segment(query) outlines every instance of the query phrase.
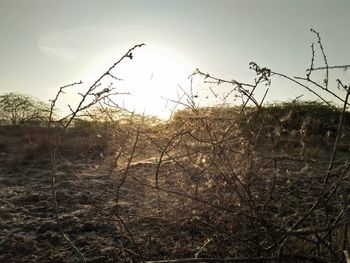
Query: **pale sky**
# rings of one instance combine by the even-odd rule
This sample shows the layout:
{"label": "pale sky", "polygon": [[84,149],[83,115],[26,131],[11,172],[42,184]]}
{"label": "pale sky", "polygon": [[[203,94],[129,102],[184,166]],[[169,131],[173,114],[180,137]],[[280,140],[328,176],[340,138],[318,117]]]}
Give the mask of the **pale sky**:
{"label": "pale sky", "polygon": [[[136,44],[145,43],[146,47],[136,51],[133,62],[139,68],[128,74],[128,63],[120,65],[120,71],[136,89],[131,88],[132,97],[140,97],[130,106],[154,115],[163,110],[160,97],[174,98],[177,84],[185,88],[187,84],[182,75],[189,75],[197,68],[219,77],[247,82],[255,81],[249,70],[249,62],[254,61],[261,65],[292,76],[297,75],[305,76],[305,69],[309,66],[311,54],[310,49],[311,42],[316,40],[309,28],[313,28],[320,32],[330,65],[350,64],[350,54],[348,50],[350,37],[349,0],[220,0],[138,0],[0,0],[0,93],[15,91],[32,95],[45,101],[53,97],[59,86],[81,80],[87,83],[104,71],[128,49]],[[280,79],[273,79],[268,99],[273,100],[293,99],[297,96],[307,92]],[[340,77],[349,80],[345,73],[340,73]],[[124,91],[130,86],[125,85],[120,89]],[[165,83],[169,84],[160,90]]]}

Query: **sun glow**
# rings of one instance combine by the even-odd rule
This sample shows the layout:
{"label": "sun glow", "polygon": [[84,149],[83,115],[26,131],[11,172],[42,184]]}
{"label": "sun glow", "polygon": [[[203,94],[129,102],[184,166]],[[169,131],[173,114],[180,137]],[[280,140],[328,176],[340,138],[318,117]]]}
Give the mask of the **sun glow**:
{"label": "sun glow", "polygon": [[[179,86],[186,88],[189,82],[188,77],[192,72],[194,68],[189,61],[177,51],[164,48],[146,46],[144,46],[134,52],[132,60],[128,59],[124,61],[111,72],[116,77],[123,80],[115,83],[117,92],[126,92],[130,95],[118,95],[113,98],[119,105],[124,107],[129,110],[150,115],[155,115],[162,118],[167,118],[170,114],[174,104],[169,102],[167,99],[176,100],[178,95]],[[105,71],[112,64],[109,57],[108,62],[101,66],[96,71],[100,73]],[[89,74],[90,79],[94,74]]]}

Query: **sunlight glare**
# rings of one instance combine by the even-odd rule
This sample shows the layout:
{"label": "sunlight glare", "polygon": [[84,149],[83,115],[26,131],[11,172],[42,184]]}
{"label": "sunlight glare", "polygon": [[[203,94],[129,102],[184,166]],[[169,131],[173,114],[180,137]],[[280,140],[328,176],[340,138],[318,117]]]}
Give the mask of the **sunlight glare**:
{"label": "sunlight glare", "polygon": [[[154,115],[164,119],[169,117],[174,104],[167,101],[167,99],[177,100],[178,86],[186,88],[189,82],[188,77],[194,70],[194,66],[183,56],[175,50],[157,47],[151,47],[146,45],[134,52],[132,60],[128,59],[124,61],[112,72],[115,77],[124,79],[114,85],[117,87],[116,91],[121,92],[129,92],[131,95],[117,95],[112,99],[119,105],[124,107],[128,110],[149,115]],[[106,71],[109,66],[113,64],[108,58],[109,62],[100,67],[96,71],[100,73]]]}

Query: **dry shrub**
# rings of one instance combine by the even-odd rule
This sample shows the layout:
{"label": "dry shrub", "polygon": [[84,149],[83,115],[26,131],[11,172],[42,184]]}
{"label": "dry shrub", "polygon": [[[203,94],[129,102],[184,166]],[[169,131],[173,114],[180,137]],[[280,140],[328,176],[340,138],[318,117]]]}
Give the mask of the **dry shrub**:
{"label": "dry shrub", "polygon": [[2,126],[0,129],[0,135],[2,139],[2,147],[5,158],[5,163],[10,162],[9,166],[18,164],[22,164],[29,163],[35,161],[48,160],[49,152],[46,134],[46,129],[42,127],[34,127],[12,126]]}
{"label": "dry shrub", "polygon": [[[159,179],[159,187],[166,193],[159,196],[160,200],[168,203],[161,213],[169,220],[173,220],[180,225],[183,219],[187,217],[201,234],[209,238],[215,236],[221,251],[212,244],[205,245],[201,254],[204,258],[231,255],[267,256],[280,254],[307,256],[315,248],[312,242],[302,240],[308,236],[293,235],[284,246],[283,232],[287,232],[300,217],[304,215],[322,191],[320,181],[326,166],[311,162],[309,170],[302,170],[305,159],[298,155],[304,146],[308,151],[307,161],[317,158],[325,163],[327,154],[331,153],[331,146],[319,153],[320,142],[314,138],[319,138],[319,132],[325,129],[337,129],[335,121],[323,115],[311,115],[309,119],[302,113],[293,113],[291,116],[289,107],[274,105],[276,112],[270,108],[262,108],[263,116],[256,109],[248,108],[237,115],[239,108],[198,108],[194,110],[186,110],[176,113],[168,126],[167,134],[168,140],[158,142],[164,160],[172,160],[175,167],[165,179]],[[311,226],[324,227],[327,223],[325,217],[335,217],[342,211],[342,207],[330,209],[338,200],[330,199],[325,212],[318,209],[299,227],[307,229]],[[322,255],[326,257],[330,249],[324,248]],[[179,198],[170,197],[169,192],[178,194]],[[225,140],[218,139],[227,132]],[[338,237],[345,233],[339,229]],[[342,245],[334,240],[334,246]],[[332,111],[333,116],[341,113]],[[278,251],[280,244],[284,251]],[[194,236],[201,240],[199,233]],[[188,235],[194,230],[188,229]],[[166,176],[159,172],[159,177]],[[294,142],[286,145],[287,141]],[[179,203],[183,204],[179,210]],[[143,207],[149,210],[153,208]]]}
{"label": "dry shrub", "polygon": [[[314,261],[319,262],[342,261],[342,250],[349,249],[348,228],[349,208],[346,204],[349,185],[349,164],[347,155],[340,161],[334,158],[338,152],[327,146],[319,152],[320,145],[328,136],[337,142],[341,128],[338,124],[339,114],[344,117],[343,122],[349,124],[349,112],[313,102],[276,104],[265,107],[251,95],[260,83],[269,85],[271,74],[282,75],[252,63],[251,68],[258,74],[253,84],[245,84],[232,80],[228,81],[195,71],[211,84],[232,84],[237,94],[254,104],[255,108],[244,103],[238,107],[216,107],[198,108],[188,94],[188,109],[177,112],[168,123],[160,123],[156,120],[135,114],[121,114],[105,107],[83,113],[88,119],[77,120],[79,113],[97,103],[104,93],[108,97],[109,89],[96,93],[98,81],[81,97],[91,96],[96,99],[92,103],[73,111],[63,129],[51,127],[51,139],[60,138],[55,146],[58,154],[51,159],[53,166],[51,174],[53,192],[56,178],[54,165],[59,158],[74,159],[102,157],[109,168],[114,206],[110,209],[118,229],[118,239],[127,238],[127,242],[119,244],[122,250],[132,252],[124,257],[143,261],[142,248],[146,258],[164,258],[184,256],[199,258],[219,258],[249,256],[254,261],[263,261],[267,258],[280,262],[287,260],[294,262]],[[25,145],[25,159],[34,159],[47,150],[47,142],[39,139],[42,134],[39,130],[30,132],[25,136],[18,130],[13,130],[22,140],[12,139]],[[62,235],[69,243],[69,238],[65,235],[59,219],[56,196],[53,194],[56,217]],[[85,262],[85,258],[71,242],[71,246]],[[62,92],[62,87],[51,107]],[[131,58],[130,50],[125,56]],[[102,77],[109,74],[110,69]]]}

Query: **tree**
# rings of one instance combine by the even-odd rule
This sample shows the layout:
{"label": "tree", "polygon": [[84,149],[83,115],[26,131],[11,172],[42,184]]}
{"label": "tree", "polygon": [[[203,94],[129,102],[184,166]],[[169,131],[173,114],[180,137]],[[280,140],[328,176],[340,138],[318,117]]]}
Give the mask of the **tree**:
{"label": "tree", "polygon": [[28,95],[17,93],[12,92],[0,95],[0,123],[7,125],[20,126],[24,125],[41,123],[48,118],[49,110],[49,106],[45,103],[35,98]]}

